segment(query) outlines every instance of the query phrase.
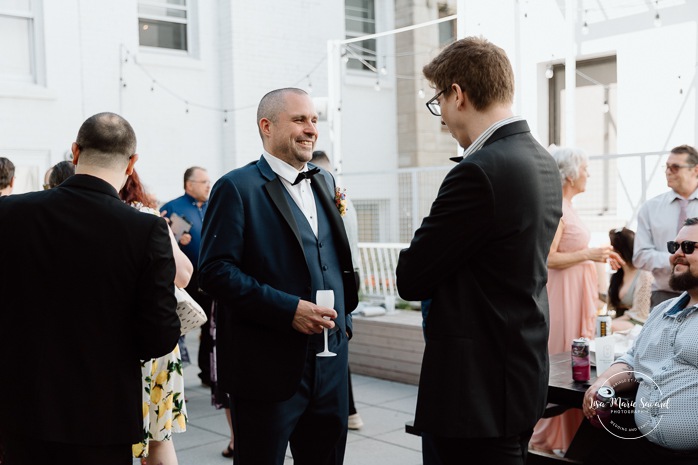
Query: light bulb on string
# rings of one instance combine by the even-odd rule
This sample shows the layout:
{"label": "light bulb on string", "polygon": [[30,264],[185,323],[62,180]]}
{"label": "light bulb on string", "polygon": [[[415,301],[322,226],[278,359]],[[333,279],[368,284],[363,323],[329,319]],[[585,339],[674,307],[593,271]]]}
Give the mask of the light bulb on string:
{"label": "light bulb on string", "polygon": [[188,101],[185,101],[185,113],[188,114],[189,112],[189,110]]}
{"label": "light bulb on string", "polygon": [[584,22],[581,29],[581,33],[584,35],[588,35],[589,31],[589,27],[587,21],[584,21]]}
{"label": "light bulb on string", "polygon": [[223,123],[225,125],[227,125],[228,121],[227,110],[224,110],[224,114]]}
{"label": "light bulb on string", "polygon": [[546,68],[545,75],[547,79],[552,79],[554,75],[554,71],[552,66],[550,63]]}
{"label": "light bulb on string", "polygon": [[312,94],[313,90],[312,84],[311,80],[310,75],[307,75],[308,80],[307,91],[308,94]]}
{"label": "light bulb on string", "polygon": [[659,13],[657,12],[654,19],[654,26],[657,27],[661,27],[662,23]]}
{"label": "light bulb on string", "polygon": [[155,88],[155,83],[156,83],[154,79],[151,84],[150,91],[153,92],[154,92]]}
{"label": "light bulb on string", "polygon": [[604,101],[602,107],[602,111],[604,114],[609,113],[610,109],[609,105],[607,101]]}
{"label": "light bulb on string", "polygon": [[420,88],[418,92],[418,98],[422,99],[425,98],[425,93],[423,89],[424,88]]}
{"label": "light bulb on string", "polygon": [[380,85],[379,78],[378,80],[377,78],[374,86],[374,90],[377,92],[379,92],[381,90],[381,86]]}

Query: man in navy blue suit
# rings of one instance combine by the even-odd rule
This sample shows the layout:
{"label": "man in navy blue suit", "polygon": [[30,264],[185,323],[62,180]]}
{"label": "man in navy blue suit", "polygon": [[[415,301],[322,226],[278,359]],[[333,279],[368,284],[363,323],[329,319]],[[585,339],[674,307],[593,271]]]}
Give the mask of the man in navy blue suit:
{"label": "man in navy blue suit", "polygon": [[[347,342],[351,334],[351,311],[357,306],[358,298],[349,244],[340,214],[334,203],[335,181],[329,173],[309,164],[318,135],[316,124],[318,117],[310,97],[301,89],[287,88],[272,91],[263,97],[258,107],[257,122],[264,149],[261,159],[224,175],[213,188],[203,226],[200,259],[200,287],[217,301],[219,307],[217,325],[218,381],[222,390],[230,394],[236,465],[282,465],[289,441],[295,465],[342,464],[345,449],[348,411],[347,378]],[[316,305],[316,291],[325,289],[334,290],[334,309]],[[323,328],[329,329],[329,349],[337,356],[325,358],[316,356],[323,348]]]}

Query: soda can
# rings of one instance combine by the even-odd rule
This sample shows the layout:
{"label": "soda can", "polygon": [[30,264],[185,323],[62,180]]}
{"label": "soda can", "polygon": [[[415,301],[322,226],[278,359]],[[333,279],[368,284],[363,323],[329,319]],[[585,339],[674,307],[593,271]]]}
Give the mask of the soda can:
{"label": "soda can", "polygon": [[610,420],[612,403],[615,396],[614,388],[607,386],[600,387],[595,396],[593,406],[597,414],[590,419],[590,423],[597,428],[601,428]]}
{"label": "soda can", "polygon": [[571,354],[572,376],[574,381],[582,382],[590,380],[590,370],[589,343],[586,338],[573,339]]}
{"label": "soda can", "polygon": [[607,315],[598,315],[596,319],[596,337],[603,337],[611,335],[612,331],[612,320],[611,316]]}

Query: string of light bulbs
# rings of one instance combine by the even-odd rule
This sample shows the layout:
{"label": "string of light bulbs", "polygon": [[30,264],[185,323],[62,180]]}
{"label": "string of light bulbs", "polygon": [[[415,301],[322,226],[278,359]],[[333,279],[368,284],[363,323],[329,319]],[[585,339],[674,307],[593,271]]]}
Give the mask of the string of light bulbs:
{"label": "string of light bulbs", "polygon": [[[257,108],[258,103],[237,107],[228,108],[209,105],[190,100],[157,80],[155,76],[145,67],[134,59],[130,60],[133,55],[125,45],[121,44],[122,54],[121,60],[123,64],[132,63],[150,80],[150,91],[155,92],[156,88],[161,90],[175,99],[178,100],[184,104],[185,113],[189,113],[191,108],[198,108],[210,111],[222,113],[224,124],[228,122],[228,114],[233,112]],[[302,75],[303,76],[290,86],[295,87],[299,85],[307,79],[308,87],[308,93],[312,93],[312,87],[311,76],[322,64],[326,62],[327,57],[323,56],[310,70]],[[123,70],[120,70],[119,82],[122,89],[127,88],[127,83],[123,74]]]}

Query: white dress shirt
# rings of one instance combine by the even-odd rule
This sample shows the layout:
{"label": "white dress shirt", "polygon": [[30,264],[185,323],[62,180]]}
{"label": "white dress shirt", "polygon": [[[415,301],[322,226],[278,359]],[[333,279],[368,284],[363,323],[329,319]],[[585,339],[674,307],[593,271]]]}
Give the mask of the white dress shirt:
{"label": "white dress shirt", "polygon": [[299,173],[308,171],[307,163],[301,171],[299,171],[287,163],[264,151],[263,155],[273,171],[278,175],[282,183],[307,220],[316,237],[318,233],[317,209],[310,181],[309,179],[305,179],[295,185],[292,185],[295,181]]}
{"label": "white dress shirt", "polygon": [[[670,254],[667,249],[667,242],[675,240],[678,230],[678,221],[680,212],[679,195],[672,190],[647,201],[641,208],[638,214],[638,223],[634,242],[633,265],[638,268],[652,272],[654,277],[653,291],[669,291],[673,292],[668,283],[671,272],[669,260]],[[688,197],[687,218],[698,217],[698,189]]]}

